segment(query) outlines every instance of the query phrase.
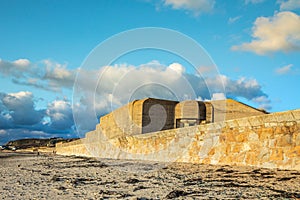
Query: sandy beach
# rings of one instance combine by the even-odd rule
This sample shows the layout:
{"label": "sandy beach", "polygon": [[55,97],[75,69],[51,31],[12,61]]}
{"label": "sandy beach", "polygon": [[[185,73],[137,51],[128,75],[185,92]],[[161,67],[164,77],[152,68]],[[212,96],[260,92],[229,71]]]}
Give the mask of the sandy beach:
{"label": "sandy beach", "polygon": [[0,155],[0,173],[1,179],[0,183],[1,199],[141,199],[216,199],[295,199],[300,198],[300,171],[277,170],[263,169],[252,167],[201,165],[177,163],[172,164],[151,162],[122,160],[98,159],[77,157],[67,157],[49,154],[23,153],[2,153]]}

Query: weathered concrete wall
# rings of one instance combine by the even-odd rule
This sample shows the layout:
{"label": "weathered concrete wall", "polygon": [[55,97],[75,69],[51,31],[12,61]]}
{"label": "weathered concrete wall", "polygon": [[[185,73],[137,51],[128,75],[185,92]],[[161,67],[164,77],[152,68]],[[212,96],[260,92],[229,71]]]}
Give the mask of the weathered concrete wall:
{"label": "weathered concrete wall", "polygon": [[208,102],[204,102],[206,109],[206,123],[213,123],[214,121],[213,122],[214,118],[214,113],[213,113],[214,111],[212,103]]}
{"label": "weathered concrete wall", "polygon": [[217,122],[227,120],[237,119],[245,117],[262,115],[266,114],[261,110],[256,109],[252,107],[237,101],[231,99],[227,99],[225,100],[220,100],[212,101],[208,102],[211,103],[213,107],[213,118],[212,122]]}
{"label": "weathered concrete wall", "polygon": [[102,136],[99,129],[98,130],[87,133],[86,138],[78,141],[62,144],[57,144],[57,154],[69,155],[94,156],[105,158],[124,159],[134,159],[164,161],[170,161],[215,164],[238,165],[250,165],[271,168],[293,169],[300,170],[300,110],[291,111],[266,115],[230,120],[223,123],[220,122],[216,123],[163,131],[159,132],[139,135],[127,136],[111,139],[107,139]]}
{"label": "weathered concrete wall", "polygon": [[96,129],[102,129],[104,134],[109,138],[120,137],[120,136],[141,134],[142,132],[142,122],[143,104],[146,99],[142,100],[140,100],[131,102],[128,104],[119,108],[112,112],[100,118],[100,124],[97,125]]}

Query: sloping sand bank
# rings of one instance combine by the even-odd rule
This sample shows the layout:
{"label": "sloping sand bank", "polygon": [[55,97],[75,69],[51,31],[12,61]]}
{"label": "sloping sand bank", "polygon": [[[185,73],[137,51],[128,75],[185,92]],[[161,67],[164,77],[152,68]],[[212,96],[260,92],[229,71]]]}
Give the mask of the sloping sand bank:
{"label": "sloping sand bank", "polygon": [[300,171],[274,170],[251,167],[240,167],[186,164],[176,163],[171,164],[139,161],[96,159],[77,157],[67,157],[48,154],[39,155],[30,153],[0,153],[0,193],[2,199],[171,199],[175,198],[184,199],[232,198],[245,199],[255,198],[256,199],[269,198],[273,199],[284,198],[293,199],[300,198]]}

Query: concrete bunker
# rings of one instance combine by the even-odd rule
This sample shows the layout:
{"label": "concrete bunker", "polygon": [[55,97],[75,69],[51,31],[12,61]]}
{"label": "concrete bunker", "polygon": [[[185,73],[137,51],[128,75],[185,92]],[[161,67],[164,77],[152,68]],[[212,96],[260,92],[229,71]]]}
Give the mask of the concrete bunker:
{"label": "concrete bunker", "polygon": [[266,114],[262,111],[254,108],[231,99],[205,102],[193,100],[182,101],[182,102],[158,99],[150,98],[133,101],[102,117],[98,126],[101,130],[109,139],[122,136],[131,135],[136,135],[165,130],[190,126],[195,126],[200,124],[204,124],[250,116]]}
{"label": "concrete bunker", "polygon": [[206,119],[206,105],[202,102],[198,101],[188,100],[189,101],[185,101],[178,103],[175,107],[175,119],[174,124],[175,122],[175,127],[173,128],[178,128],[198,125],[202,123],[205,123]]}

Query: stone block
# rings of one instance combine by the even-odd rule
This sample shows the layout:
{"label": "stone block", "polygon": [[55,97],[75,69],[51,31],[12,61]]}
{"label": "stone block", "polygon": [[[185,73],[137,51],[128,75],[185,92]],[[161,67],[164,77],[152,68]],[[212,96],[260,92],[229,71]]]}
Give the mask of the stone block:
{"label": "stone block", "polygon": [[236,144],[232,144],[231,151],[233,153],[239,153],[243,151],[244,145],[242,143],[238,143]]}
{"label": "stone block", "polygon": [[279,113],[274,114],[277,120],[277,122],[285,122],[294,121],[294,117],[290,111],[289,112],[285,112]]}
{"label": "stone block", "polygon": [[228,142],[225,146],[225,152],[227,156],[232,154],[231,144],[229,143]]}
{"label": "stone block", "polygon": [[231,132],[227,132],[225,136],[226,140],[227,143],[232,142],[236,142],[235,133]]}
{"label": "stone block", "polygon": [[261,141],[262,148],[263,147],[269,147],[269,141],[267,140],[263,140],[265,141]]}
{"label": "stone block", "polygon": [[247,152],[245,158],[245,163],[248,165],[254,165],[258,164],[257,154],[254,152]]}
{"label": "stone block", "polygon": [[265,127],[270,128],[278,126],[277,125],[277,123],[275,122],[266,122],[264,123]]}
{"label": "stone block", "polygon": [[261,149],[258,156],[258,160],[263,163],[268,162],[270,157],[270,152],[269,148],[261,148]]}
{"label": "stone block", "polygon": [[276,123],[277,121],[277,119],[275,115],[277,114],[266,114],[268,115],[264,115],[262,118],[263,122],[272,123]]}
{"label": "stone block", "polygon": [[292,115],[293,115],[295,120],[299,121],[300,119],[300,109],[292,111],[291,110]]}
{"label": "stone block", "polygon": [[276,126],[274,129],[274,133],[275,135],[279,135],[283,134],[282,126],[280,125]]}
{"label": "stone block", "polygon": [[281,148],[275,148],[271,150],[270,161],[282,161],[284,159],[283,154],[283,149]]}
{"label": "stone block", "polygon": [[243,143],[243,147],[242,151],[250,151],[251,149],[251,148],[249,144],[250,143]]}
{"label": "stone block", "polygon": [[236,131],[236,132],[241,133],[247,132],[248,130],[248,128],[244,127],[239,127],[237,128],[237,132],[236,129],[233,131]]}
{"label": "stone block", "polygon": [[236,163],[245,164],[246,152],[241,152],[235,155],[235,161]]}
{"label": "stone block", "polygon": [[247,142],[248,140],[248,134],[245,132],[243,132],[235,135],[237,136],[234,138],[236,138],[236,142],[239,143]]}
{"label": "stone block", "polygon": [[292,127],[296,126],[298,124],[294,121],[288,121],[290,122],[286,122],[285,125],[285,126]]}
{"label": "stone block", "polygon": [[297,147],[292,148],[285,153],[285,155],[289,158],[296,158],[294,157],[299,158],[300,158],[300,146],[295,146]]}
{"label": "stone block", "polygon": [[240,118],[242,119],[238,119],[236,120],[240,128],[241,127],[250,127],[251,125],[248,119],[249,118]]}
{"label": "stone block", "polygon": [[249,122],[252,127],[260,126],[264,123],[263,122],[261,118],[262,117],[251,117],[250,119],[249,117]]}
{"label": "stone block", "polygon": [[255,132],[250,132],[248,135],[248,140],[250,141],[254,141],[258,142],[259,141],[259,137],[257,133]]}
{"label": "stone block", "polygon": [[226,135],[228,134],[224,133],[221,133],[219,137],[219,142],[221,143],[225,143],[226,141],[227,136]]}
{"label": "stone block", "polygon": [[[298,127],[298,126],[296,122],[293,122],[295,124],[289,127],[291,133],[300,132],[300,126]],[[300,124],[299,125],[300,125]]]}
{"label": "stone block", "polygon": [[295,132],[293,135],[293,142],[296,146],[300,146],[300,132]]}
{"label": "stone block", "polygon": [[235,159],[234,158],[233,154],[229,154],[224,157],[221,158],[223,159],[220,159],[221,164],[229,164],[233,163]]}
{"label": "stone block", "polygon": [[225,126],[229,128],[233,128],[238,127],[239,124],[238,124],[236,120],[230,120],[225,122]]}
{"label": "stone block", "polygon": [[208,152],[208,156],[213,156],[215,153],[215,148],[210,148],[212,149]]}
{"label": "stone block", "polygon": [[248,143],[252,151],[260,152],[259,151],[261,150],[262,144],[259,142],[250,142]]}
{"label": "stone block", "polygon": [[285,134],[287,135],[283,135],[281,136],[276,138],[276,144],[275,142],[276,147],[287,147],[291,146],[293,140],[292,139],[292,135],[290,134]]}
{"label": "stone block", "polygon": [[274,138],[274,129],[269,127],[270,128],[263,128],[258,130],[257,133],[259,137],[259,139],[260,141],[264,141],[268,139]]}

